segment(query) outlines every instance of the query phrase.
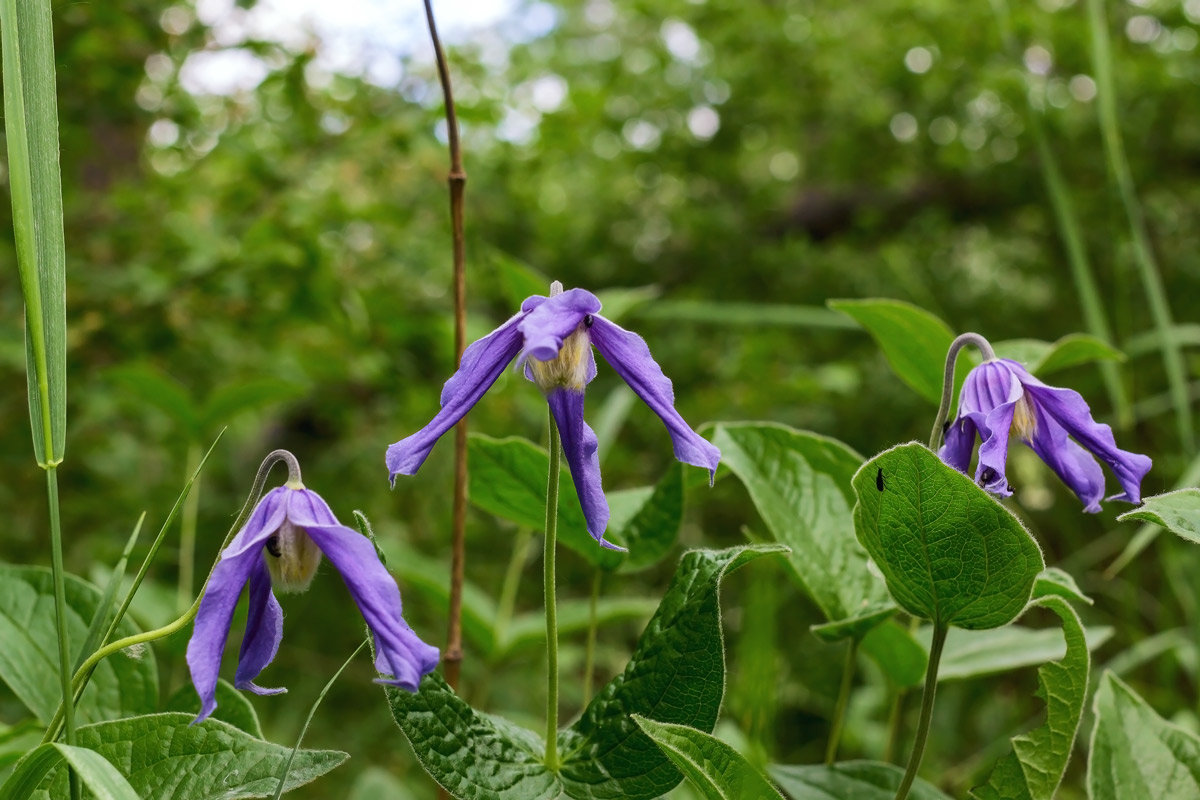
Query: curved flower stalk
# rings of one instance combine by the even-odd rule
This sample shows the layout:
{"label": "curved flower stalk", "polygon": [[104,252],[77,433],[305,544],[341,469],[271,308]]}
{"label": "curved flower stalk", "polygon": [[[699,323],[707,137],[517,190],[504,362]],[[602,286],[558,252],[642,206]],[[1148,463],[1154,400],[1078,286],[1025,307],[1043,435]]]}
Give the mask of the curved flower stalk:
{"label": "curved flower stalk", "polygon": [[1049,386],[1031,375],[1021,364],[1010,359],[988,358],[969,373],[962,388],[957,417],[948,425],[939,455],[946,464],[964,473],[968,471],[977,432],[981,441],[975,479],[984,489],[1000,496],[1011,495],[1005,472],[1010,432],[1029,445],[1081,500],[1087,513],[1098,513],[1105,490],[1105,477],[1096,457],[1109,466],[1116,476],[1123,491],[1107,499],[1141,503],[1141,481],[1152,465],[1150,457],[1118,449],[1110,426],[1095,422],[1083,397],[1073,390]]}
{"label": "curved flower stalk", "polygon": [[216,707],[215,694],[220,664],[235,607],[243,587],[249,584],[249,611],[234,681],[237,688],[264,695],[285,692],[284,688],[263,688],[252,682],[274,658],[282,638],[283,613],[273,591],[298,592],[307,589],[324,554],[339,571],[375,639],[376,670],[384,676],[376,681],[416,691],[421,677],[435,669],[440,651],[422,641],[403,619],[399,588],[381,562],[370,539],[339,523],[328,506],[316,493],[304,488],[295,472],[286,485],[273,489],[262,498],[243,527],[224,550],[206,586],[187,651],[187,662],[202,705],[196,723],[206,719]]}
{"label": "curved flower stalk", "polygon": [[597,373],[593,345],[623,380],[662,419],[671,437],[676,459],[709,470],[711,483],[720,457],[719,449],[695,432],[675,410],[672,384],[654,360],[644,339],[599,315],[600,301],[593,293],[577,288],[565,292],[556,280],[548,296],[532,296],[523,301],[520,312],[485,337],[471,344],[464,353],[459,370],[446,382],[441,395],[441,409],[424,428],[387,448],[386,461],[393,484],[397,475],[415,475],[440,436],[447,432],[485,393],[515,358],[524,366],[525,377],[538,385],[545,395],[557,427],[590,535],[606,548],[623,549],[603,539],[610,513],[602,488],[595,434],[583,419],[585,389]]}

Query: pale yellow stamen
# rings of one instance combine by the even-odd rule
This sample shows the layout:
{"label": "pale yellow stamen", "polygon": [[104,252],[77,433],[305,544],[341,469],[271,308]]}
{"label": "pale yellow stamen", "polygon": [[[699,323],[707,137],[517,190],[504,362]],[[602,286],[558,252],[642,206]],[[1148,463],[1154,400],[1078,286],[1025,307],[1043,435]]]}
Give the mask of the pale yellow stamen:
{"label": "pale yellow stamen", "polygon": [[305,591],[311,583],[322,558],[321,550],[303,529],[285,521],[278,531],[268,540],[264,548],[264,558],[271,576],[273,587],[281,593],[296,593]]}
{"label": "pale yellow stamen", "polygon": [[565,338],[556,358],[545,361],[530,357],[528,361],[530,372],[536,384],[545,392],[558,388],[567,388],[582,392],[586,384],[589,359],[590,339],[585,326],[582,322],[575,331]]}
{"label": "pale yellow stamen", "polygon": [[1025,441],[1030,442],[1037,431],[1037,419],[1027,395],[1023,395],[1015,405],[1012,424],[1012,432]]}

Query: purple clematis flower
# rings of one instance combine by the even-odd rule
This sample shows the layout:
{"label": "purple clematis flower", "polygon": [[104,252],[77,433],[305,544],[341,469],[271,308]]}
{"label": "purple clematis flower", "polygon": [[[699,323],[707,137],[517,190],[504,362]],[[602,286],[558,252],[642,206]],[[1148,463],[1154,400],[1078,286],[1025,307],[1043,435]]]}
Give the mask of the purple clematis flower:
{"label": "purple clematis flower", "polygon": [[977,431],[981,440],[975,479],[984,489],[1001,496],[1011,496],[1005,473],[1010,430],[1024,440],[1084,503],[1086,513],[1098,513],[1105,490],[1105,475],[1093,455],[1112,468],[1123,491],[1107,499],[1141,503],[1140,483],[1153,464],[1149,457],[1117,448],[1110,426],[1095,422],[1083,397],[1073,390],[1048,386],[1030,374],[1020,363],[1009,359],[991,359],[971,370],[962,388],[957,417],[948,425],[939,455],[946,464],[964,473],[968,470]]}
{"label": "purple clematis flower", "polygon": [[439,650],[421,641],[403,619],[399,587],[380,561],[371,540],[338,522],[325,502],[315,493],[292,481],[267,493],[256,506],[247,523],[224,550],[206,586],[187,649],[187,662],[202,705],[196,723],[206,719],[216,707],[215,694],[219,669],[234,610],[244,585],[249,584],[249,612],[234,682],[237,688],[263,695],[282,693],[284,688],[261,688],[252,682],[276,655],[282,636],[283,614],[272,588],[292,593],[307,590],[323,554],[336,566],[374,636],[377,672],[390,676],[376,681],[416,691],[421,677],[434,669],[439,659]]}
{"label": "purple clematis flower", "polygon": [[393,485],[397,474],[415,475],[440,436],[449,431],[486,392],[510,362],[519,357],[526,377],[543,390],[553,415],[589,532],[604,548],[623,549],[603,539],[610,513],[601,483],[596,435],[583,419],[585,387],[597,374],[592,344],[616,372],[663,421],[671,437],[677,460],[708,469],[712,481],[720,456],[719,449],[697,434],[675,410],[672,384],[655,361],[643,339],[597,314],[602,305],[594,294],[579,288],[564,291],[557,281],[552,284],[550,296],[531,296],[522,303],[521,311],[484,338],[473,343],[464,351],[459,369],[443,386],[440,410],[424,428],[387,448],[386,462]]}

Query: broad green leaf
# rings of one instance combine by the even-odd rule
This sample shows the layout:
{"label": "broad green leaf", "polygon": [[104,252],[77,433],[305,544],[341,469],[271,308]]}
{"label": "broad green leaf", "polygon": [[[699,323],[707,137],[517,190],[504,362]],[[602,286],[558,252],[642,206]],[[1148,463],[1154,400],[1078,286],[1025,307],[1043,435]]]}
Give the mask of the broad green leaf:
{"label": "broad green leaf", "polygon": [[53,33],[50,0],[3,0],[0,4],[0,51],[2,55],[5,136],[8,149],[7,176],[11,195],[13,227],[26,322],[27,383],[35,457],[40,465],[59,464],[64,457],[66,417],[66,350],[65,257]]}
{"label": "broad green leaf", "polygon": [[996,628],[1014,619],[1028,603],[1036,576],[1044,567],[1041,550],[1018,519],[966,476],[943,464],[936,455],[920,444],[910,443],[883,452],[864,464],[852,480],[858,501],[854,509],[855,527],[860,541],[883,573],[893,598],[909,613],[940,625],[974,629]]}
{"label": "broad green leaf", "polygon": [[[1109,580],[1115,576],[1137,557],[1162,531],[1162,527],[1156,524],[1147,523],[1142,525],[1131,538],[1120,554],[1105,571],[1104,577]],[[1200,479],[1200,455],[1191,460],[1174,485],[1175,489],[1185,489],[1192,488]]]}
{"label": "broad green leaf", "polygon": [[1052,343],[1031,339],[1010,340],[994,343],[994,349],[998,356],[1019,361],[1032,373],[1045,376],[1072,366],[1097,361],[1124,361],[1126,355],[1096,337],[1086,334],[1077,333],[1064,336]]}
{"label": "broad green leaf", "polygon": [[[907,302],[889,299],[865,299],[861,300],[828,300],[830,307],[851,317],[863,327],[878,343],[894,372],[921,396],[935,404],[940,403],[946,356],[956,335],[946,323],[933,314]],[[966,358],[959,357],[958,370],[964,374],[968,368]]]}
{"label": "broad green leaf", "polygon": [[56,743],[48,743],[41,745],[29,754],[18,766],[0,789],[0,800],[24,800],[34,796],[38,786],[65,760],[83,785],[90,791],[90,796],[96,800],[141,800],[141,797],[115,767],[101,755],[86,748]]}
{"label": "broad green leaf", "polygon": [[1110,672],[1105,671],[1092,701],[1095,720],[1091,741],[1087,775],[1089,800],[1142,800],[1146,798],[1200,799],[1200,738],[1164,720],[1131,688]]}
{"label": "broad green leaf", "polygon": [[819,306],[720,302],[697,300],[661,300],[638,310],[638,318],[723,326],[748,326],[760,329],[764,326],[790,327],[847,330],[857,327],[842,315]]}
{"label": "broad green leaf", "polygon": [[635,714],[633,718],[640,728],[676,766],[705,800],[783,800],[782,795],[732,747],[707,733],[686,726],[657,722]]}
{"label": "broad green leaf", "polygon": [[114,617],[113,611],[116,595],[124,578],[129,558],[137,542],[146,515],[143,511],[135,525],[117,562],[105,581],[101,598],[89,626],[86,637],[77,655],[73,668],[77,670],[85,659],[98,649]]}
{"label": "broad green leaf", "polygon": [[1041,605],[1055,612],[1061,619],[1066,652],[1062,659],[1044,664],[1038,669],[1039,695],[1046,703],[1046,720],[1040,727],[1012,739],[1012,750],[996,764],[985,785],[972,790],[971,797],[977,800],[1052,800],[1067,767],[1079,725],[1088,688],[1090,661],[1089,649],[1079,617],[1067,601],[1055,594],[1034,600],[1034,605]]}
{"label": "broad green leaf", "polygon": [[[497,439],[472,433],[469,438],[469,498],[474,505],[486,511],[537,531],[543,531],[545,523],[546,487],[549,459],[544,449],[524,439],[516,437]],[[603,548],[588,534],[585,521],[569,472],[563,468],[558,508],[558,538],[561,543],[582,556],[592,565],[610,569],[619,565],[624,558],[622,553]],[[608,540],[624,546],[624,542],[617,537],[605,535]]]}
{"label": "broad green leaf", "polygon": [[889,601],[883,583],[867,569],[867,555],[854,536],[852,478],[863,459],[837,440],[771,423],[720,423],[713,426],[711,440],[722,451],[722,463],[740,479],[774,539],[792,549],[787,559],[792,575],[830,621],[847,620]]}
{"label": "broad green leaf", "polygon": [[0,723],[0,785],[5,780],[18,760],[41,744],[44,730],[35,720],[28,718],[13,726],[6,726]]}
{"label": "broad green leaf", "polygon": [[715,723],[724,690],[724,665],[718,594],[723,575],[754,558],[780,549],[769,547],[743,547],[720,551],[692,551],[685,554],[664,597],[642,635],[624,672],[605,685],[570,729],[559,732],[560,771],[552,772],[543,765],[544,742],[537,734],[471,708],[436,673],[425,677],[417,694],[389,687],[386,691],[394,718],[429,775],[459,800],[547,800],[564,796],[578,800],[657,798],[677,784],[682,776],[628,716],[635,712],[657,721],[681,724],[710,731]]}
{"label": "broad green leaf", "polygon": [[[772,765],[768,772],[791,800],[893,800],[904,774],[904,769],[891,764],[857,760],[825,765]],[[950,800],[947,796],[920,778],[916,778],[908,797],[914,800]]]}
{"label": "broad green leaf", "polygon": [[[92,750],[107,759],[136,791],[138,797],[159,800],[231,800],[271,796],[278,785],[278,774],[292,749],[261,740],[226,723],[210,719],[193,727],[191,713],[160,713],[85,726],[77,730],[79,746]],[[348,757],[344,752],[322,750],[299,750],[286,779],[285,791],[307,784],[338,766]],[[37,800],[67,797],[67,778],[60,768],[31,796]]]}
{"label": "broad green leaf", "polygon": [[[1034,629],[1018,625],[1008,625],[999,628],[977,631],[951,630],[947,638],[939,671],[939,682],[968,679],[1009,672],[1013,670],[1062,659],[1066,653],[1063,637],[1056,629]],[[1107,626],[1089,626],[1084,630],[1085,640],[1089,651],[1098,649],[1113,636],[1113,629]],[[916,634],[917,639],[927,650],[931,640],[932,630],[931,626],[923,626]]]}
{"label": "broad green leaf", "polygon": [[668,468],[666,473],[656,486],[614,491],[608,494],[611,514],[609,528],[614,538],[629,550],[620,566],[622,572],[634,571],[655,565],[668,555],[676,542],[683,516],[684,503],[683,465],[675,461]]}
{"label": "broad green leaf", "polygon": [[[253,706],[245,694],[223,679],[219,679],[216,688],[217,707],[210,718],[227,723],[259,739],[264,738],[260,723]],[[199,711],[200,702],[192,685],[188,682],[172,695],[164,707],[163,711],[187,713],[194,717]]]}
{"label": "broad green leaf", "polygon": [[873,629],[895,615],[899,609],[893,604],[889,602],[867,607],[849,618],[811,626],[810,631],[821,640],[830,643],[849,638],[860,640]]}
{"label": "broad green leaf", "polygon": [[1200,543],[1200,488],[1186,488],[1145,498],[1142,505],[1117,517],[1117,521],[1136,520],[1154,523],[1165,528],[1180,537],[1194,543]]}
{"label": "broad green leaf", "polygon": [[[908,627],[890,620],[873,628],[864,636],[860,647],[861,651],[877,662],[893,685],[899,688],[920,686],[923,682],[928,662],[928,641],[923,645],[916,640]],[[939,679],[943,673],[939,669]]]}
{"label": "broad green leaf", "polygon": [[[52,575],[48,568],[0,565],[0,678],[26,707],[45,725],[53,717],[61,698],[58,670]],[[150,653],[126,650],[106,659],[98,665],[78,707],[77,718],[83,723],[154,711],[158,702],[157,668]],[[78,644],[85,640],[89,624],[102,600],[101,592],[93,586],[68,574],[65,583],[67,610],[66,619],[68,638]],[[135,634],[137,630],[127,618],[117,628],[118,637]]]}
{"label": "broad green leaf", "polygon": [[1058,567],[1048,567],[1036,578],[1033,594],[1036,598],[1049,595],[1056,595],[1088,605],[1092,605],[1094,601],[1080,590],[1073,576]]}

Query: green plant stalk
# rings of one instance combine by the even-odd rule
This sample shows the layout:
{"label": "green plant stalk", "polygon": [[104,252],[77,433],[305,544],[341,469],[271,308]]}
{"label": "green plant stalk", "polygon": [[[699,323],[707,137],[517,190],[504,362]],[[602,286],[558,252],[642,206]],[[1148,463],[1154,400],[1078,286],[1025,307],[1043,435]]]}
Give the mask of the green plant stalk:
{"label": "green plant stalk", "polygon": [[[1041,111],[1035,107],[1027,90],[1025,96],[1028,121],[1038,157],[1039,166],[1067,257],[1073,280],[1079,297],[1085,324],[1090,334],[1111,345],[1113,340],[1092,268],[1088,259],[1081,228],[1072,198],[1045,133]],[[1103,360],[1099,365],[1119,428],[1126,429],[1132,425],[1133,415],[1128,395],[1122,382],[1118,365]],[[1006,0],[992,0],[992,6],[997,18],[1004,45],[1014,59],[1019,57],[1020,49],[1012,31],[1010,15]]]}
{"label": "green plant stalk", "polygon": [[857,653],[860,641],[858,638],[852,638],[849,643],[843,667],[843,672],[833,716],[831,728],[825,756],[825,762],[828,766],[835,762],[843,728],[855,671]]}
{"label": "green plant stalk", "polygon": [[953,396],[956,361],[959,353],[964,346],[973,345],[979,350],[984,361],[994,360],[996,356],[989,342],[982,336],[976,333],[968,332],[960,335],[954,339],[948,350],[944,369],[943,388],[938,410],[929,440],[929,449],[937,453],[949,414]]}
{"label": "green plant stalk", "polygon": [[908,694],[908,689],[901,687],[896,689],[889,712],[887,726],[888,732],[882,761],[893,764],[899,747],[903,724],[903,714],[904,704]]}
{"label": "green plant stalk", "polygon": [[187,456],[187,474],[192,476],[190,481],[192,489],[187,495],[181,520],[178,566],[179,570],[177,600],[177,608],[184,608],[191,602],[194,587],[195,549],[200,491],[200,484],[198,468],[201,461],[200,444],[194,441],[189,446]]}
{"label": "green plant stalk", "polygon": [[559,767],[557,749],[558,713],[558,642],[555,573],[556,541],[560,470],[560,437],[552,413],[549,420],[549,462],[545,522],[544,563],[544,595],[546,626],[547,658],[547,705],[546,738],[544,763],[549,770],[556,771]]}
{"label": "green plant stalk", "polygon": [[334,684],[349,665],[367,645],[369,640],[365,639],[342,664],[325,685],[313,703],[305,720],[295,743],[281,771],[273,800],[279,800],[284,789],[287,775],[315,714],[319,706]]}
{"label": "green plant stalk", "polygon": [[922,698],[921,710],[912,750],[905,774],[893,800],[906,800],[922,760],[930,728],[937,683],[937,674],[943,649],[948,631],[948,626],[943,623],[935,623]]}
{"label": "green plant stalk", "polygon": [[585,706],[590,702],[593,689],[593,675],[595,667],[595,657],[598,623],[597,610],[598,598],[601,586],[602,572],[598,568],[593,570],[593,577],[589,605],[589,620],[585,645],[585,658],[582,691],[583,702]]}
{"label": "green plant stalk", "polygon": [[65,623],[66,610],[62,540],[57,477],[57,466],[47,466],[46,471],[50,521],[53,576],[60,682],[67,744],[74,745],[75,740],[74,699],[70,674],[70,652]]}
{"label": "green plant stalk", "polygon": [[1151,247],[1144,213],[1138,198],[1118,122],[1112,54],[1103,0],[1088,0],[1087,5],[1090,32],[1092,61],[1097,87],[1099,120],[1109,171],[1117,186],[1130,229],[1137,267],[1149,303],[1151,314],[1159,337],[1170,394],[1176,415],[1178,432],[1184,452],[1190,455],[1195,449],[1193,425],[1182,351],[1171,335],[1174,323],[1156,259]]}
{"label": "green plant stalk", "polygon": [[498,599],[494,627],[494,636],[498,646],[505,641],[514,611],[517,592],[533,534],[533,530],[522,526],[518,530]]}

